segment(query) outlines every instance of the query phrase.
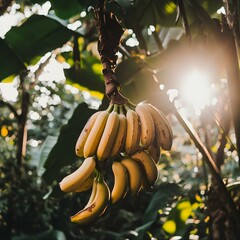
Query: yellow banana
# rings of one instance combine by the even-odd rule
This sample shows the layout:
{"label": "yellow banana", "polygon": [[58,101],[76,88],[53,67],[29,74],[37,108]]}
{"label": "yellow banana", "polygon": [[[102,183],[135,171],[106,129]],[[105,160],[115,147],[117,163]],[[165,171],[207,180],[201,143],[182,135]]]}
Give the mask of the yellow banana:
{"label": "yellow banana", "polygon": [[127,192],[128,186],[128,175],[127,170],[121,162],[114,161],[112,165],[112,169],[114,176],[114,185],[111,194],[111,199],[112,203],[115,203],[123,198]]}
{"label": "yellow banana", "polygon": [[96,187],[96,192],[93,200],[84,207],[84,209],[75,214],[76,215],[71,216],[70,220],[75,223],[82,224],[87,224],[95,220],[102,214],[103,214],[107,207],[109,202],[110,196],[110,192],[108,187],[106,183],[102,178],[101,180],[97,180]]}
{"label": "yellow banana", "polygon": [[88,178],[93,172],[95,168],[96,164],[95,159],[92,157],[88,157],[90,158],[85,159],[79,168],[75,171],[69,175],[64,178],[63,179],[59,184],[62,191],[67,192],[69,192],[77,190]]}
{"label": "yellow banana", "polygon": [[150,104],[146,104],[150,112],[154,122],[156,132],[155,130],[155,132],[157,140],[159,144],[162,148],[164,150],[170,150],[172,145],[173,135],[171,127],[167,119],[163,113],[156,108]]}
{"label": "yellow banana", "polygon": [[75,148],[76,155],[79,157],[82,157],[84,155],[83,152],[84,146],[88,136],[97,118],[97,117],[100,113],[100,111],[95,113],[94,113],[87,122],[82,131],[77,141]]}
{"label": "yellow banana", "polygon": [[116,111],[112,111],[109,115],[109,116],[107,120],[106,125],[104,130],[100,141],[97,150],[97,157],[99,161],[106,160],[109,156],[116,137],[119,125],[119,117],[117,112]]}
{"label": "yellow banana", "polygon": [[149,147],[153,141],[155,136],[155,128],[153,120],[148,108],[144,104],[140,104],[136,106],[135,110],[138,115],[141,127],[141,135],[140,133],[141,143],[141,144],[144,149],[150,148]]}
{"label": "yellow banana", "polygon": [[129,188],[132,196],[138,193],[141,187],[142,183],[142,175],[141,170],[137,162],[131,158],[124,158],[121,162],[126,168],[128,173],[129,179]]}
{"label": "yellow banana", "polygon": [[156,164],[158,163],[161,155],[161,151],[160,147],[157,142],[157,141],[156,137],[150,146],[147,150],[148,153],[152,158]]}
{"label": "yellow banana", "polygon": [[157,167],[155,163],[151,157],[147,152],[143,151],[138,151],[132,155],[131,158],[133,158],[135,160],[139,161],[142,165],[145,171],[148,181],[150,185],[150,186],[154,186],[153,185],[157,179],[158,175],[158,172]]}
{"label": "yellow banana", "polygon": [[107,111],[103,111],[98,115],[93,127],[92,128],[88,136],[85,144],[84,147],[83,153],[85,158],[92,156],[96,153],[98,145],[102,136],[109,114],[110,113],[106,110]]}
{"label": "yellow banana", "polygon": [[127,130],[125,144],[125,149],[126,153],[130,155],[138,150],[140,141],[140,127],[137,113],[133,110],[128,108],[126,116],[127,120]]}
{"label": "yellow banana", "polygon": [[97,190],[97,177],[95,177],[93,181],[92,189],[91,194],[87,203],[84,208],[86,208],[90,206],[95,198]]}
{"label": "yellow banana", "polygon": [[109,156],[110,158],[114,158],[119,155],[119,154],[122,150],[123,149],[126,137],[127,127],[127,123],[126,116],[121,112],[119,115],[119,126],[118,128],[116,137],[113,145]]}
{"label": "yellow banana", "polygon": [[83,192],[88,190],[92,187],[94,180],[94,173],[92,173],[79,187],[74,191],[77,192]]}

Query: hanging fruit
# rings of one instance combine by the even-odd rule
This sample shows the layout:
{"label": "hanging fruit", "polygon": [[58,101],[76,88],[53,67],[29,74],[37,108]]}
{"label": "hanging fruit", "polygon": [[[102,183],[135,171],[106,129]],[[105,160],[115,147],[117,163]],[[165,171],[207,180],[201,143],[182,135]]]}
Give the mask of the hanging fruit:
{"label": "hanging fruit", "polygon": [[[99,37],[98,47],[103,67],[103,73],[105,80],[106,93],[110,102],[108,108],[104,111],[99,111],[95,113],[90,117],[79,136],[75,146],[76,156],[86,158],[80,167],[74,172],[64,178],[60,183],[61,190],[65,192],[80,192],[93,188],[88,202],[84,208],[70,218],[70,221],[81,224],[86,224],[96,219],[103,214],[107,207],[110,203],[114,204],[122,199],[128,194],[132,196],[138,194],[139,191],[152,189],[158,177],[157,163],[160,157],[161,149],[166,150],[170,150],[172,145],[173,135],[171,127],[167,119],[163,113],[150,104],[146,103],[134,104],[120,93],[120,85],[115,76],[116,58],[117,50],[123,30],[114,16],[110,16],[104,8],[104,1],[99,1],[99,5],[94,10],[95,21]],[[106,170],[106,163],[111,163],[114,182],[112,189],[109,188],[105,177]]]}

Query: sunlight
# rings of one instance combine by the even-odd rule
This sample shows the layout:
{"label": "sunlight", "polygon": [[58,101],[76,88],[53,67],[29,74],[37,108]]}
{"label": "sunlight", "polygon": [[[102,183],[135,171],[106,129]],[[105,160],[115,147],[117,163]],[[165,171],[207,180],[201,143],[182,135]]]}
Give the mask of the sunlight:
{"label": "sunlight", "polygon": [[17,85],[16,81],[11,82],[13,83],[0,83],[0,94],[2,98],[6,101],[10,101],[15,102],[17,101],[18,93],[17,89]]}
{"label": "sunlight", "polygon": [[195,69],[193,69],[184,79],[183,83],[180,90],[183,100],[189,103],[193,107],[196,112],[198,112],[205,108],[205,106],[209,104],[211,101],[212,93],[212,89],[210,84],[209,77],[208,75]]}

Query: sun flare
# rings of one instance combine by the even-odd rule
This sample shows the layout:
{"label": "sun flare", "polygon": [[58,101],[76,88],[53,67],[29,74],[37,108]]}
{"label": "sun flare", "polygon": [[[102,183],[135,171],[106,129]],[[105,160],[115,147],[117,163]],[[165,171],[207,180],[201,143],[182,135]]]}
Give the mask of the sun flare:
{"label": "sun flare", "polygon": [[188,102],[191,106],[192,105],[195,110],[195,111],[199,111],[205,108],[205,106],[209,104],[211,102],[212,94],[213,96],[211,84],[209,77],[206,73],[194,69],[186,75],[183,81],[180,91],[182,97],[184,101]]}

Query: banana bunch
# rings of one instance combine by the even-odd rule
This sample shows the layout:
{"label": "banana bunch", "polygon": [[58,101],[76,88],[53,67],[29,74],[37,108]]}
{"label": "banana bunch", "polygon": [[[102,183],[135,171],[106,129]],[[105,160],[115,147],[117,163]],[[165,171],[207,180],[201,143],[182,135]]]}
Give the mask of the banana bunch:
{"label": "banana bunch", "polygon": [[[87,122],[79,136],[75,148],[76,155],[85,159],[78,169],[63,179],[59,184],[62,191],[67,192],[79,192],[86,191],[92,188],[91,194],[89,200],[84,208],[69,219],[74,223],[86,224],[95,220],[104,213],[109,203],[113,204],[124,198],[128,194],[131,196],[135,195],[141,190],[151,190],[158,177],[157,164],[160,158],[161,150],[170,150],[172,145],[173,135],[169,122],[163,113],[150,104],[144,103],[136,105],[129,102],[126,105],[110,104],[107,110],[94,113]],[[110,189],[105,178],[106,162],[111,164],[114,181],[113,185]]]}
{"label": "banana bunch", "polygon": [[112,169],[114,177],[114,183],[113,187],[111,191],[111,202],[114,203],[124,198],[129,191],[131,196],[135,195],[142,189],[149,190],[153,185],[157,179],[158,173],[157,167],[154,161],[150,155],[145,150],[141,150],[136,152],[130,156],[121,156],[120,159],[113,161],[112,165]]}
{"label": "banana bunch", "polygon": [[75,150],[78,157],[82,157],[87,158],[95,155],[99,161],[116,158],[121,152],[130,155],[141,149],[148,150],[157,162],[160,155],[159,151],[160,147],[164,150],[171,150],[173,135],[169,122],[163,113],[150,104],[144,103],[139,104],[136,106],[129,102],[130,103],[124,105],[110,104],[107,110],[97,112],[91,116],[81,133],[77,141]]}

